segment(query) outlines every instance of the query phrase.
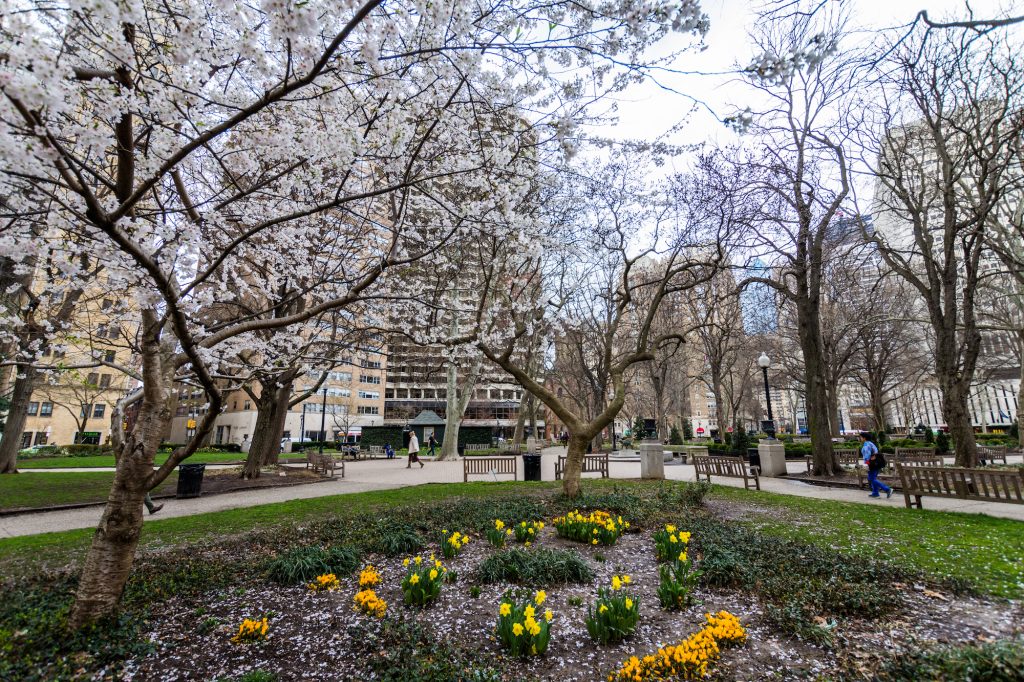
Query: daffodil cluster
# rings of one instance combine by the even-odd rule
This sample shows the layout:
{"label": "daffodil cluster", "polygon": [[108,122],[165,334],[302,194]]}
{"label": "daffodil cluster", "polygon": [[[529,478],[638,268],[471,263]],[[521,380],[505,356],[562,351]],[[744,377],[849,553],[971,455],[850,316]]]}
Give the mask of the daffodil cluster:
{"label": "daffodil cluster", "polygon": [[656,531],[653,535],[653,539],[655,544],[657,561],[662,562],[675,559],[680,553],[686,551],[691,536],[691,532],[680,531],[674,525],[668,524],[663,529]]}
{"label": "daffodil cluster", "polygon": [[515,537],[518,542],[529,545],[539,539],[540,532],[546,525],[541,521],[532,521],[528,522],[524,521],[514,526]]}
{"label": "daffodil cluster", "polygon": [[[691,536],[689,532],[677,532],[673,526],[669,525],[662,531],[655,533],[656,550],[660,558],[664,547],[671,548],[672,554],[668,555],[659,569],[660,582],[658,592],[660,604],[665,609],[680,609],[690,603],[693,593],[702,572],[694,569],[692,561],[687,551],[688,543]],[[663,544],[659,543],[659,533],[667,536]]]}
{"label": "daffodil cluster", "polygon": [[251,643],[261,641],[266,638],[269,627],[267,616],[259,620],[245,618],[239,626],[237,634],[230,640],[235,643]]}
{"label": "daffodil cluster", "polygon": [[555,518],[553,522],[559,536],[593,545],[613,545],[624,531],[630,527],[629,522],[624,522],[621,516],[615,517],[604,511],[594,511],[585,516],[576,509],[564,516]]}
{"label": "daffodil cluster", "polygon": [[380,584],[381,580],[380,575],[376,568],[371,564],[363,568],[359,576],[359,585],[360,589],[372,588]]}
{"label": "daffodil cluster", "polygon": [[383,618],[385,614],[387,605],[385,601],[379,598],[372,589],[367,588],[361,590],[354,595],[354,608],[363,613],[379,618]]}
{"label": "daffodil cluster", "polygon": [[453,559],[460,553],[464,546],[470,542],[470,537],[458,531],[450,533],[446,530],[442,530],[442,536],[441,547],[444,558],[449,559]]}
{"label": "daffodil cluster", "polygon": [[585,621],[590,636],[601,645],[620,641],[630,635],[635,629],[639,620],[639,600],[637,596],[626,589],[631,583],[631,577],[626,575],[612,577],[610,588],[599,587],[597,600],[591,608],[589,605]]}
{"label": "daffodil cluster", "polygon": [[431,555],[429,561],[425,561],[421,556],[417,556],[412,559],[404,559],[403,564],[407,570],[407,574],[401,585],[405,603],[409,605],[426,606],[438,596],[445,579],[446,571],[441,562]]}
{"label": "daffodil cluster", "polygon": [[506,524],[500,519],[494,520],[494,527],[487,529],[486,536],[489,543],[496,548],[504,548],[507,538],[513,535],[513,530],[510,528],[506,528]]}
{"label": "daffodil cluster", "polygon": [[307,585],[309,590],[315,592],[332,592],[336,590],[341,586],[335,574],[329,573],[315,577],[315,580]]}
{"label": "daffodil cluster", "polygon": [[619,670],[609,675],[608,682],[645,682],[651,680],[696,680],[706,677],[710,666],[720,657],[722,648],[743,643],[747,634],[735,616],[722,610],[717,614],[706,614],[707,625],[678,644],[661,648],[655,654],[642,657],[630,657]]}
{"label": "daffodil cluster", "polygon": [[496,628],[496,633],[501,644],[514,656],[540,655],[545,652],[550,640],[550,627],[554,616],[551,610],[540,611],[546,599],[546,593],[542,590],[536,592],[533,598],[518,603],[508,592],[500,603]]}

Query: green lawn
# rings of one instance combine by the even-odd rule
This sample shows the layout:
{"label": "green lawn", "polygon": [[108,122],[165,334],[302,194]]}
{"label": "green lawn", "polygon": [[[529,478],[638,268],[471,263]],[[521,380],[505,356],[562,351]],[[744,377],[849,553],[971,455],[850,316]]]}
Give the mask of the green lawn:
{"label": "green lawn", "polygon": [[[78,468],[115,467],[114,459],[112,455],[96,455],[92,456],[70,457],[53,457],[19,460],[18,469]],[[215,452],[207,451],[196,453],[186,460],[189,463],[218,463],[243,461],[246,453]],[[159,465],[166,461],[170,453],[162,452],[157,454],[154,464]],[[294,457],[302,457],[297,453]]]}
{"label": "green lawn", "polygon": [[[53,473],[29,473],[0,476],[0,510],[7,510],[66,504],[72,504],[92,502],[103,502],[107,497],[114,476],[114,472],[57,472]],[[173,472],[153,493],[173,492],[177,483],[177,473]]]}
{"label": "green lawn", "polygon": [[[914,568],[939,577],[950,576],[971,579],[983,591],[1003,597],[1024,598],[1024,523],[985,516],[818,500],[714,486],[713,501],[750,505],[742,520],[772,534],[801,540],[856,556],[873,557]],[[206,514],[147,522],[143,532],[141,548],[167,547],[221,536],[229,537],[257,529],[266,530],[332,516],[340,517],[382,507],[411,507],[454,497],[516,496],[557,490],[558,483],[477,483],[436,484],[293,501]],[[79,557],[92,535],[92,528],[41,535],[0,539],[0,572],[18,566],[33,570],[41,562],[56,566]],[[618,481],[587,480],[586,489],[628,488],[646,484]],[[33,474],[2,478],[28,479]]]}
{"label": "green lawn", "polygon": [[754,498],[746,491],[733,488],[715,487],[715,497],[753,503],[766,508],[766,512],[757,514],[749,521],[763,531],[804,542],[810,542],[858,557],[874,558],[916,568],[934,576],[964,578],[976,583],[981,590],[995,595],[1013,598],[1024,598],[1024,522],[982,515],[911,509],[901,506],[884,506],[839,502],[761,492]]}

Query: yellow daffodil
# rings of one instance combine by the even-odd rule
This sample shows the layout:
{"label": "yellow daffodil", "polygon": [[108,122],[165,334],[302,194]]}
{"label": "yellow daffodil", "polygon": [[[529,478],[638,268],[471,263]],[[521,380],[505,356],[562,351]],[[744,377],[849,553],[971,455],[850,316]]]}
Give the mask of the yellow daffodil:
{"label": "yellow daffodil", "polygon": [[403,566],[408,567],[410,563],[410,560],[407,558],[403,560]]}
{"label": "yellow daffodil", "polygon": [[551,622],[553,618],[553,614],[551,610],[550,609],[545,611],[544,616],[544,617],[547,622]]}
{"label": "yellow daffodil", "polygon": [[534,602],[538,605],[542,605],[546,599],[546,592],[542,590],[538,590],[535,594]]}
{"label": "yellow daffodil", "polygon": [[515,636],[520,636],[523,634],[524,630],[523,626],[519,623],[515,623],[512,627],[512,631]]}
{"label": "yellow daffodil", "polygon": [[621,589],[622,585],[621,579],[617,576],[613,576],[611,584],[612,585],[612,589],[617,591]]}
{"label": "yellow daffodil", "polygon": [[417,566],[421,565],[422,561],[422,557],[418,556],[416,557],[415,557],[414,561]]}
{"label": "yellow daffodil", "polygon": [[634,604],[633,600],[627,597],[624,603],[627,610],[632,609]]}
{"label": "yellow daffodil", "polygon": [[415,574],[412,574],[409,580],[410,584],[414,585],[418,584],[419,580],[420,580],[419,575],[414,573]]}
{"label": "yellow daffodil", "polygon": [[608,607],[604,604],[601,604],[599,608],[599,612],[603,614],[604,613],[608,611]]}
{"label": "yellow daffodil", "polygon": [[535,609],[532,605],[528,605],[524,610],[524,616],[529,619],[534,617],[535,613]]}
{"label": "yellow daffodil", "polygon": [[499,608],[499,614],[502,616],[506,616],[510,615],[511,611],[511,605],[507,603],[502,603]]}
{"label": "yellow daffodil", "polygon": [[434,580],[438,577],[438,572],[436,568],[431,570],[429,573],[429,576],[430,580]]}

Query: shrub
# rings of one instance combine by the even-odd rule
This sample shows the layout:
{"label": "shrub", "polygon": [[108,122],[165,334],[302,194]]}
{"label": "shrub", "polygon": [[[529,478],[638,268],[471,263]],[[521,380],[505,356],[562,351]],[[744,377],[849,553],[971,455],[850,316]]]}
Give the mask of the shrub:
{"label": "shrub", "polygon": [[707,481],[696,481],[694,482],[687,482],[681,485],[678,490],[678,495],[679,501],[684,507],[694,508],[703,506],[705,497],[711,492],[712,484]]}
{"label": "shrub", "polygon": [[933,444],[935,441],[934,433],[930,427],[925,429],[924,436],[924,442],[927,444]]}
{"label": "shrub", "polygon": [[1019,681],[1024,670],[1024,640],[1017,639],[988,643],[928,648],[904,652],[883,664],[874,679],[884,682],[916,682],[920,680],[972,680],[988,682],[1010,682]]}
{"label": "shrub", "polygon": [[608,677],[609,682],[645,682],[649,680],[665,680],[669,679],[692,680],[707,677],[711,665],[719,659],[721,649],[742,644],[746,639],[746,632],[736,617],[724,610],[716,614],[706,614],[707,625],[676,645],[663,647],[654,654],[641,659],[635,656],[627,660],[618,670]]}
{"label": "shrub", "polygon": [[419,555],[412,559],[404,559],[403,564],[407,570],[407,574],[401,583],[405,604],[424,607],[434,600],[439,594],[445,579],[446,571],[441,562],[431,557],[431,561],[425,562]]}
{"label": "shrub", "polygon": [[585,516],[577,510],[573,510],[564,516],[555,518],[553,524],[559,536],[579,542],[595,545],[614,545],[621,534],[631,524],[623,521],[621,516],[616,518],[604,511],[594,511]]}
{"label": "shrub", "polygon": [[269,628],[267,616],[260,619],[255,619],[245,618],[239,626],[238,632],[230,641],[239,644],[256,643],[266,639]]}
{"label": "shrub", "polygon": [[506,538],[514,533],[511,529],[506,529],[504,522],[499,519],[495,519],[494,526],[486,529],[485,535],[489,543],[493,546],[500,549],[504,547],[506,542]]}
{"label": "shrub", "polygon": [[737,425],[733,434],[731,443],[733,452],[734,454],[745,457],[747,454],[747,450],[750,445],[750,440],[745,429]]}
{"label": "shrub", "polygon": [[354,608],[359,612],[379,618],[383,618],[386,612],[386,602],[378,597],[373,589],[362,589],[353,596]]}
{"label": "shrub", "polygon": [[936,437],[935,445],[937,453],[942,454],[948,453],[950,450],[950,440],[948,434],[941,430]]}
{"label": "shrub", "polygon": [[531,551],[520,548],[511,548],[494,554],[483,561],[478,570],[478,580],[484,584],[506,582],[528,585],[543,585],[573,583],[584,584],[593,581],[593,572],[584,559],[574,552],[541,548]]}
{"label": "shrub", "polygon": [[447,559],[454,559],[470,541],[469,536],[457,531],[450,533],[446,530],[442,530],[442,539],[441,543],[442,555]]}
{"label": "shrub", "polygon": [[657,531],[652,535],[655,546],[656,561],[661,562],[676,559],[681,553],[685,554],[687,545],[691,537],[691,533],[677,530],[677,527],[671,524],[667,524],[664,528]]}
{"label": "shrub", "polygon": [[495,631],[502,646],[514,656],[541,655],[546,651],[550,638],[550,626],[553,619],[553,613],[547,609],[542,616],[536,612],[547,598],[543,591],[538,591],[532,599],[518,602],[507,592],[499,606],[498,620]]}
{"label": "shrub", "polygon": [[678,428],[673,425],[670,431],[669,444],[674,445],[683,445],[683,437],[680,433]]}
{"label": "shrub", "polygon": [[358,551],[348,546],[326,548],[319,546],[307,546],[293,549],[268,562],[266,570],[269,579],[280,584],[287,585],[308,582],[323,574],[347,575],[353,572],[359,564],[360,556]]}
{"label": "shrub", "polygon": [[588,607],[585,623],[590,636],[601,645],[611,642],[618,642],[632,634],[639,622],[639,598],[633,593],[624,592],[622,588],[630,583],[630,575],[613,576],[610,590],[604,587],[598,588],[598,596],[593,608]]}
{"label": "shrub", "polygon": [[693,427],[691,421],[688,419],[683,421],[683,437],[685,441],[689,441],[693,440],[694,436]]}
{"label": "shrub", "polygon": [[377,522],[369,534],[366,549],[371,552],[381,553],[387,556],[396,556],[404,554],[411,554],[422,550],[425,544],[422,535],[412,528],[401,524],[397,525],[387,522]]}
{"label": "shrub", "polygon": [[702,572],[693,570],[692,561],[684,550],[670,562],[659,567],[659,586],[658,593],[659,601],[662,607],[669,610],[682,608],[689,604],[692,599],[692,595]]}
{"label": "shrub", "polygon": [[522,521],[513,527],[516,540],[521,543],[532,543],[539,537],[539,533],[543,528],[545,524],[541,521]]}
{"label": "shrub", "polygon": [[315,577],[317,578],[307,586],[310,591],[317,592],[332,592],[340,588],[340,584],[335,574],[329,573]]}

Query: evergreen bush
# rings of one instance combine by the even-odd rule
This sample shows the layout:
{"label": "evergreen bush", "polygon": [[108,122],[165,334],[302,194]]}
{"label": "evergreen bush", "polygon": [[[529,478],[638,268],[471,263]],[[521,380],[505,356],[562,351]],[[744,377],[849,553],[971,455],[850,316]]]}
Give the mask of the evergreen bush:
{"label": "evergreen bush", "polygon": [[950,450],[949,437],[947,433],[943,431],[940,431],[935,440],[936,452],[940,454],[947,454]]}
{"label": "evergreen bush", "polygon": [[669,444],[674,445],[683,445],[683,438],[676,426],[672,426],[669,439]]}
{"label": "evergreen bush", "polygon": [[689,419],[683,420],[683,437],[685,441],[693,440],[694,436],[694,431],[692,423]]}

